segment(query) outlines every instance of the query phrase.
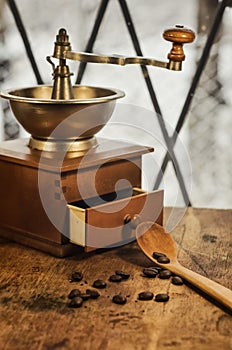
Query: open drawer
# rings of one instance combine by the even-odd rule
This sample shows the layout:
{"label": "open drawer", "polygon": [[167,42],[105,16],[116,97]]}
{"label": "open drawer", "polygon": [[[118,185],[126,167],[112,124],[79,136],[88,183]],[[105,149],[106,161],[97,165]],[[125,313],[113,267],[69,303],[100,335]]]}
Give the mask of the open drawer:
{"label": "open drawer", "polygon": [[163,191],[161,190],[150,192],[146,192],[138,188],[133,188],[133,190],[129,189],[97,197],[75,202],[68,204],[69,212],[69,225],[70,241],[75,244],[83,246],[89,251],[94,249],[111,247],[125,244],[135,239],[135,227],[141,222],[150,221],[162,224],[163,198]]}

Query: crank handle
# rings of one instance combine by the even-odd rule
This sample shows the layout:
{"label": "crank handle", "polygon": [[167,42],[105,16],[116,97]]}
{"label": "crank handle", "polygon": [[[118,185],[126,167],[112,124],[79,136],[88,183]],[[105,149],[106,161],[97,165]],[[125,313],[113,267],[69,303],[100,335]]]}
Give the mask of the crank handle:
{"label": "crank handle", "polygon": [[61,28],[56,38],[54,52],[52,57],[59,59],[64,64],[65,60],[68,59],[83,62],[87,62],[119,65],[124,66],[130,64],[148,65],[173,70],[181,70],[182,66],[182,62],[186,58],[183,49],[183,44],[192,42],[196,36],[192,30],[188,29],[178,24],[175,28],[168,29],[164,31],[163,35],[164,39],[173,43],[172,49],[171,50],[167,57],[168,57],[169,61],[167,62],[160,61],[153,58],[148,58],[141,56],[134,57],[130,57],[119,55],[100,55],[92,53],[80,52],[72,51],[70,41],[69,43],[69,38],[65,29]]}

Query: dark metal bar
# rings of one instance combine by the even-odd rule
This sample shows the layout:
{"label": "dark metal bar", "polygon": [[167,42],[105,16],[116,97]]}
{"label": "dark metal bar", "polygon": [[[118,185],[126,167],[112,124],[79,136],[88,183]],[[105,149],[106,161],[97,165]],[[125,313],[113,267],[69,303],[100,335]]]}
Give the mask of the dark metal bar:
{"label": "dark metal bar", "polygon": [[[173,146],[175,145],[178,135],[183,125],[190,107],[193,97],[201,76],[208,59],[213,43],[221,23],[225,9],[229,4],[228,0],[223,0],[219,5],[217,12],[210,31],[204,48],[200,59],[197,66],[196,72],[194,76],[184,104],[178,121],[174,132],[172,138],[173,142]],[[170,159],[168,152],[167,151],[162,163],[161,168],[158,174],[155,182],[154,189],[158,188],[162,179],[164,173],[166,169],[168,162]]]}
{"label": "dark metal bar", "polygon": [[27,34],[20,15],[18,9],[14,0],[8,0],[8,4],[10,8],[16,23],[18,29],[21,35],[25,48],[26,51],[34,73],[38,84],[43,84],[43,82],[40,74],[33,54],[31,48]]}
{"label": "dark metal bar", "polygon": [[[119,1],[125,21],[132,40],[133,45],[136,53],[139,56],[143,56],[143,55],[137,35],[135,29],[129,10],[127,4],[125,0],[119,0]],[[161,128],[166,130],[166,127],[163,119],[161,110],[151,81],[147,67],[143,65],[140,65],[141,69],[149,91],[154,108],[156,112],[160,117],[160,121],[162,125]],[[167,141],[168,143],[168,140],[164,140]]]}
{"label": "dark metal bar", "polygon": [[[179,166],[172,148],[170,140],[158,102],[148,71],[146,66],[141,65],[141,69],[149,92],[151,97],[152,102],[157,115],[160,126],[163,133],[166,144],[169,151],[180,186],[186,205],[190,204],[189,196],[186,190],[185,184]],[[125,0],[119,0],[123,15],[126,23],[137,55],[143,56],[133,23]],[[93,29],[85,50],[87,52],[92,52],[93,46],[95,42],[97,34],[99,29],[108,4],[109,0],[102,0]],[[86,68],[87,63],[83,62],[84,63],[80,63],[76,83],[80,83]]]}
{"label": "dark metal bar", "polygon": [[[182,194],[186,205],[191,205],[189,197],[187,192],[182,174],[174,152],[173,150],[172,141],[169,137],[159,105],[149,74],[148,70],[146,66],[141,65],[141,69],[148,89],[154,108],[156,112],[160,127],[164,137],[164,139],[168,149],[168,152],[173,163],[174,169],[175,170]],[[138,56],[143,56],[142,52],[136,32],[127,4],[125,0],[119,0],[123,15],[134,46],[135,51]]]}
{"label": "dark metal bar", "polygon": [[[96,19],[94,25],[93,29],[88,42],[85,49],[85,52],[87,52],[91,53],[100,27],[101,23],[107,7],[109,0],[102,0],[98,11]],[[80,83],[82,79],[86,68],[87,62],[81,62],[79,65],[78,73],[76,81],[76,85]]]}

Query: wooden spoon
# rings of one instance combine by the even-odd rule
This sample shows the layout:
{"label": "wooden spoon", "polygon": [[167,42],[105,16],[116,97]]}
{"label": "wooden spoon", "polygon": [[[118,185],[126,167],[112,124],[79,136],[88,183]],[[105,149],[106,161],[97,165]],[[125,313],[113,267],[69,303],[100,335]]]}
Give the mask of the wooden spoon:
{"label": "wooden spoon", "polygon": [[[189,282],[196,287],[221,304],[225,306],[232,312],[232,291],[225,287],[201,275],[186,268],[179,263],[177,259],[177,251],[176,244],[172,237],[169,233],[166,233],[163,227],[157,224],[154,224],[150,222],[144,222],[139,224],[136,230],[136,236],[138,244],[144,254],[158,266],[165,268]],[[158,252],[163,253],[170,259],[170,263],[166,264],[158,263],[156,259],[152,257],[153,252]]]}

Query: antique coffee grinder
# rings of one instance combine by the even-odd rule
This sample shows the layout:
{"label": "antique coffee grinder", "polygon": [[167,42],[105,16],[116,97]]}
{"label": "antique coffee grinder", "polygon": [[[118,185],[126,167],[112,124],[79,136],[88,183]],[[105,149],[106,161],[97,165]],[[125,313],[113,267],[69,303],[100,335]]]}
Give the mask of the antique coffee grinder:
{"label": "antique coffee grinder", "polygon": [[[33,247],[60,257],[69,255],[84,249],[88,251],[99,248],[124,244],[134,239],[136,226],[142,221],[150,221],[162,224],[163,198],[163,190],[147,193],[141,189],[141,167],[142,155],[154,150],[150,147],[100,138],[95,136],[109,120],[115,107],[116,100],[123,97],[124,93],[116,89],[78,85],[72,86],[70,79],[71,74],[65,60],[70,60],[121,65],[134,64],[150,65],[171,70],[180,70],[184,59],[183,44],[194,41],[194,32],[181,26],[164,31],[163,38],[174,43],[165,63],[149,58],[140,57],[108,56],[73,52],[65,29],[60,29],[55,42],[54,53],[46,59],[53,65],[54,86],[44,85],[2,92],[1,97],[8,99],[13,113],[18,121],[31,135],[30,139],[20,139],[2,142],[0,146],[0,236]],[[52,57],[59,60],[57,67],[53,64]]]}

